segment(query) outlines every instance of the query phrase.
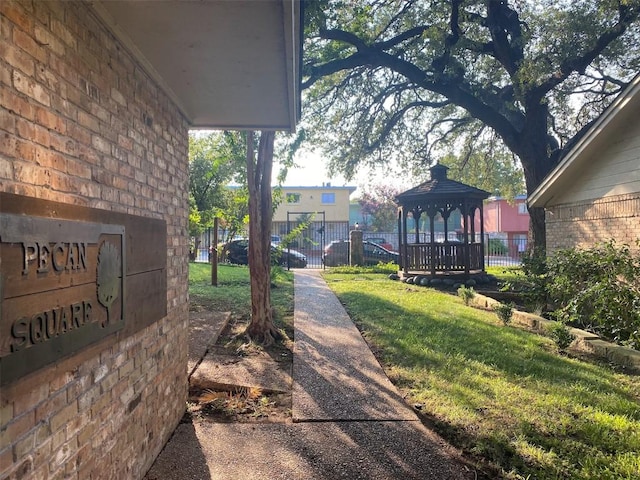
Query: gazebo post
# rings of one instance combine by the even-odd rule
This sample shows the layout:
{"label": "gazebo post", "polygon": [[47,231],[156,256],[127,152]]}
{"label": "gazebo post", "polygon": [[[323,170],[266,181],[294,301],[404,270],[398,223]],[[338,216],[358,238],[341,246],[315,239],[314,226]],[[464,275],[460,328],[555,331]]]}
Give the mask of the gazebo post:
{"label": "gazebo post", "polygon": [[477,207],[476,206],[472,206],[470,211],[472,212],[471,215],[471,223],[470,225],[471,229],[471,233],[472,243],[476,242],[475,221],[475,212]]}
{"label": "gazebo post", "polygon": [[445,270],[452,270],[453,263],[453,259],[452,250],[454,247],[449,244],[448,227],[448,223],[451,212],[447,205],[442,211],[442,215],[444,227],[444,239],[443,244],[444,256],[444,260]]}
{"label": "gazebo post", "polygon": [[[472,204],[469,208],[470,216],[470,229],[471,243],[473,246],[476,242],[475,221],[475,213],[477,206]],[[470,265],[471,263],[471,258],[469,261]],[[475,267],[475,263],[474,261],[474,265]],[[475,253],[475,248],[474,251]]]}
{"label": "gazebo post", "polygon": [[436,256],[435,251],[435,227],[434,222],[436,214],[434,210],[432,213],[428,213],[430,221],[430,260],[431,274],[434,278],[436,274],[436,264],[435,260]]}
{"label": "gazebo post", "polygon": [[399,266],[402,270],[404,262],[403,261],[403,256],[402,227],[402,207],[398,207],[397,212],[397,216],[398,238],[398,250],[400,254],[399,256],[400,260],[400,264]]}
{"label": "gazebo post", "polygon": [[485,256],[484,233],[484,224],[483,209],[481,205],[480,210],[480,242],[481,262],[481,266],[483,273],[485,270]]}
{"label": "gazebo post", "polygon": [[402,223],[403,221],[402,230],[403,239],[404,257],[404,262],[403,269],[406,276],[408,273],[408,251],[407,220],[407,215],[403,206],[402,217]]}
{"label": "gazebo post", "polygon": [[464,239],[464,248],[463,246],[464,256],[465,276],[469,277],[470,269],[470,255],[469,232],[469,213],[466,201],[463,204],[463,217]]}

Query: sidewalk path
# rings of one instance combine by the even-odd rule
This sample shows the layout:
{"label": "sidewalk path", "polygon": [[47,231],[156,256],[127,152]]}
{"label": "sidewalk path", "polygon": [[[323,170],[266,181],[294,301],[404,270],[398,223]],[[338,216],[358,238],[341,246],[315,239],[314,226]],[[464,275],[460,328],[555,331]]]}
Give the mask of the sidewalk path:
{"label": "sidewalk path", "polygon": [[417,417],[407,406],[385,374],[364,340],[346,312],[317,270],[295,271],[295,337],[293,363],[293,422],[339,420],[361,421],[366,420],[403,420],[418,421]]}
{"label": "sidewalk path", "polygon": [[402,399],[387,377],[339,302],[316,270],[296,270],[295,275],[295,341],[293,361],[293,423],[269,423],[259,424],[192,422],[180,424],[169,443],[145,478],[151,480],[331,480],[338,479],[363,480],[470,480],[475,478],[475,472],[461,460],[458,454],[435,434],[426,429]]}

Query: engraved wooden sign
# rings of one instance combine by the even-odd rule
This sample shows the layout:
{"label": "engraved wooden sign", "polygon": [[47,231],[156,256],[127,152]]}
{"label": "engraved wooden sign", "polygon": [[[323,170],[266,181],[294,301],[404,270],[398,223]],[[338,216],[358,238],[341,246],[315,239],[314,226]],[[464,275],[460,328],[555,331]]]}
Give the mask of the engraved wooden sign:
{"label": "engraved wooden sign", "polygon": [[[64,354],[76,351],[124,327],[125,257],[125,228],[120,226],[1,213],[0,218],[0,299],[0,358],[11,357],[11,362],[26,366],[30,370],[47,364]],[[2,372],[3,381],[15,375],[15,368],[13,372]]]}
{"label": "engraved wooden sign", "polygon": [[160,220],[56,203],[8,194],[0,194],[0,331],[0,385],[7,384],[56,361],[81,351],[89,345],[109,337],[122,338],[166,316],[166,223]]}

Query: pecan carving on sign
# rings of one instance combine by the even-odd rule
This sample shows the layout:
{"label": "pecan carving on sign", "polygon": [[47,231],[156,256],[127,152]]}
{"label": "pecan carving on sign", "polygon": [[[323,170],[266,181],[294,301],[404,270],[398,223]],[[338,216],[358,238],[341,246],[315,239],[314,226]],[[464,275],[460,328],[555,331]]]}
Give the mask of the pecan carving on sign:
{"label": "pecan carving on sign", "polygon": [[120,286],[120,255],[117,248],[106,240],[101,246],[98,253],[97,274],[97,295],[99,303],[107,309],[107,319],[103,323],[103,327],[109,324],[111,320],[111,306],[119,294]]}

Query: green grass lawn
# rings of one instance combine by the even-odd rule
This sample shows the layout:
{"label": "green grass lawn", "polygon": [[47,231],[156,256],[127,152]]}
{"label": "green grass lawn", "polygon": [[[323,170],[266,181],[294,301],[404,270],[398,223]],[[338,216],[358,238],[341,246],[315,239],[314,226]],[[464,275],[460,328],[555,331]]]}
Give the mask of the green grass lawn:
{"label": "green grass lawn", "polygon": [[[250,318],[251,306],[249,270],[247,266],[223,264],[218,265],[218,287],[211,286],[211,265],[203,263],[189,263],[189,293],[192,306],[202,306],[217,311],[230,311],[234,319],[241,322],[248,322]],[[282,329],[291,340],[293,337],[293,273],[278,267],[272,267],[271,296],[276,327]]]}
{"label": "green grass lawn", "polygon": [[493,275],[498,278],[499,281],[504,282],[509,282],[516,283],[523,280],[523,275],[521,267],[508,267],[496,266],[494,267],[487,267],[486,272]]}
{"label": "green grass lawn", "polygon": [[488,475],[512,479],[640,479],[640,377],[615,372],[607,367],[558,354],[552,340],[501,323],[493,313],[466,307],[458,297],[433,290],[388,280],[384,274],[327,272],[325,278],[380,359],[392,381],[405,392],[426,421],[453,444],[473,456],[490,469]]}

